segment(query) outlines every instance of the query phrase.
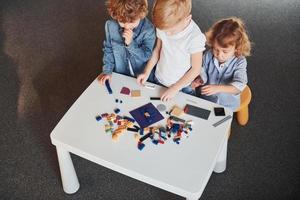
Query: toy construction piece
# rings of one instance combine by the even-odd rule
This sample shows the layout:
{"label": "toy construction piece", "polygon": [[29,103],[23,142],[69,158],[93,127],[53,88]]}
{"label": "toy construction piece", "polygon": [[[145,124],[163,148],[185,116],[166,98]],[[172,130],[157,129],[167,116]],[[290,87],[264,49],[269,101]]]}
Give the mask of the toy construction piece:
{"label": "toy construction piece", "polygon": [[122,87],[121,91],[120,92],[121,94],[128,95],[130,94],[130,89],[126,87]]}
{"label": "toy construction piece", "polygon": [[141,95],[141,91],[139,90],[132,90],[131,93],[131,97],[140,97]]}

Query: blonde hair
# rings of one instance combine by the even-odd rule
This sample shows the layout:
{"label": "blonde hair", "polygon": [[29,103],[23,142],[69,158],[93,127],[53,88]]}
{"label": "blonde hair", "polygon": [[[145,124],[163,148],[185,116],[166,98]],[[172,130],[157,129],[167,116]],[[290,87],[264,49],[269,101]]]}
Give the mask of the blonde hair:
{"label": "blonde hair", "polygon": [[138,19],[145,18],[148,12],[148,4],[147,0],[107,0],[106,2],[107,10],[110,16],[114,19],[118,21],[123,23],[132,22]]}
{"label": "blonde hair", "polygon": [[239,18],[235,17],[231,17],[226,19],[222,19],[217,22],[206,32],[207,44],[210,48],[213,48],[215,42],[217,42],[221,47],[225,48],[229,46],[234,45],[236,50],[235,55],[236,56],[238,57],[243,56],[250,56],[251,47],[251,43],[248,36],[245,26],[244,22]]}
{"label": "blonde hair", "polygon": [[160,29],[166,29],[172,27],[189,15],[191,12],[192,4],[191,0],[155,0],[153,8],[152,19],[154,26]]}

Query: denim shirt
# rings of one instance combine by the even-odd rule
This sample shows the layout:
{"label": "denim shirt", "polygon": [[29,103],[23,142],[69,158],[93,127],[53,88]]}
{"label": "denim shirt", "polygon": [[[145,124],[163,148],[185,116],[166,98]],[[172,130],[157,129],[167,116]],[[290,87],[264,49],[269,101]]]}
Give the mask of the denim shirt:
{"label": "denim shirt", "polygon": [[[220,66],[218,60],[214,57],[212,52],[209,50],[203,55],[203,65],[201,74],[201,78],[203,79],[205,85],[231,85],[235,87],[240,91],[244,89],[247,83],[247,63],[246,58],[242,56],[240,57],[233,57]],[[201,97],[208,100],[219,104],[229,108],[236,111],[240,104],[240,93],[235,95],[227,93],[217,93],[217,94],[209,96],[202,95]]]}
{"label": "denim shirt", "polygon": [[113,71],[119,73],[127,75],[131,75],[129,67],[129,61],[131,65],[135,76],[143,72],[145,66],[150,57],[151,57],[156,38],[155,29],[151,22],[146,18],[142,19],[137,27],[133,29],[133,39],[130,45],[126,46],[124,42],[124,38],[122,37],[123,29],[116,20],[108,20],[105,25],[105,30],[106,38],[103,44],[104,45],[103,52],[104,50],[103,63],[103,74],[111,74]]}

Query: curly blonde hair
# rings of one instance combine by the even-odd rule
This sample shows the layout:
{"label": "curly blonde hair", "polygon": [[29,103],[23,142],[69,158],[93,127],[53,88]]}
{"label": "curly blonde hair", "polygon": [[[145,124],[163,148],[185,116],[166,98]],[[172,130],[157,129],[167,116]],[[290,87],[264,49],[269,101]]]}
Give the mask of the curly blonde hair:
{"label": "curly blonde hair", "polygon": [[148,12],[148,5],[147,0],[107,0],[106,2],[107,10],[110,16],[114,19],[120,22],[125,23],[132,22],[138,19],[145,18]]}
{"label": "curly blonde hair", "polygon": [[215,42],[217,42],[220,46],[225,48],[229,46],[234,45],[236,50],[235,55],[236,56],[238,57],[243,56],[250,56],[251,48],[251,43],[249,39],[249,37],[246,30],[244,22],[239,18],[235,17],[229,17],[231,18],[222,19],[215,23],[206,33],[207,42],[206,43],[208,47],[213,48]]}

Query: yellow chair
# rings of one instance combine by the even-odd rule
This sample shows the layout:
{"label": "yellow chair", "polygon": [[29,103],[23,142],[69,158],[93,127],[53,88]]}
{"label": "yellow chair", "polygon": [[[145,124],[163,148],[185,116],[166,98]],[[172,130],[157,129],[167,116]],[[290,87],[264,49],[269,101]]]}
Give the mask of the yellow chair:
{"label": "yellow chair", "polygon": [[[239,108],[235,111],[236,113],[236,117],[239,124],[243,126],[246,125],[249,119],[249,111],[248,106],[251,100],[252,96],[251,90],[250,89],[248,85],[247,85],[243,91],[242,90],[241,96],[241,100]],[[231,134],[231,128],[230,126],[228,133],[228,140]]]}
{"label": "yellow chair", "polygon": [[244,90],[242,91],[241,96],[241,102],[239,108],[235,111],[236,113],[236,117],[239,124],[243,126],[246,125],[249,119],[249,111],[248,106],[251,100],[252,96],[251,90],[250,90],[249,86],[246,86]]}

